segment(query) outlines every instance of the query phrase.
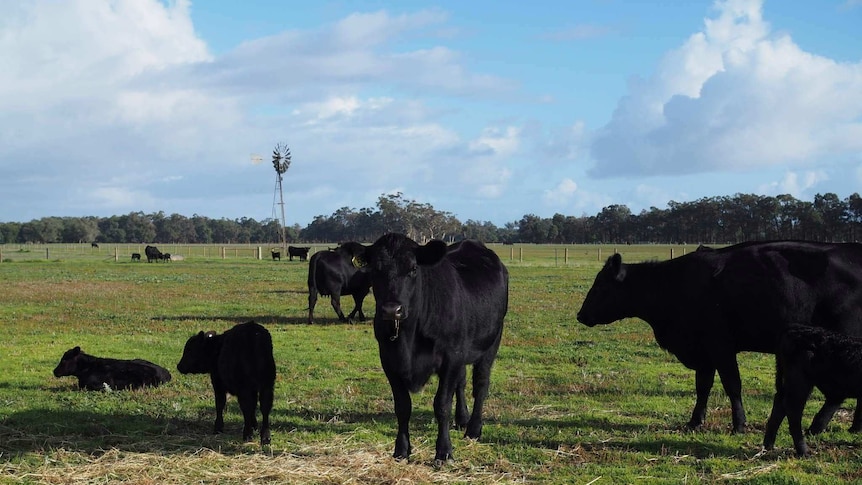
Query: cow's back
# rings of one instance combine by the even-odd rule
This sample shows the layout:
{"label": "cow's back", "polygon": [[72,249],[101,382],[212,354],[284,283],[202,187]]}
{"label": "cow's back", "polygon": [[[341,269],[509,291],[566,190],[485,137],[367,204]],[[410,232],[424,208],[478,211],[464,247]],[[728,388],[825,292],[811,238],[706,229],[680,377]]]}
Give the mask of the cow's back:
{"label": "cow's back", "polygon": [[774,353],[783,329],[792,322],[827,328],[853,335],[862,335],[862,270],[862,244],[831,244],[788,241],[748,244],[701,255],[714,261],[715,275],[706,290],[705,309],[715,311],[726,324],[737,342],[737,351],[758,351]]}
{"label": "cow's back", "polygon": [[420,313],[427,324],[421,326],[421,333],[427,338],[438,340],[445,344],[461,344],[481,352],[497,344],[502,331],[503,319],[508,309],[508,271],[495,253],[479,243],[468,240],[450,247],[446,256],[440,264],[425,269],[422,274],[422,292],[418,294]]}
{"label": "cow's back", "polygon": [[222,334],[223,339],[217,362],[218,373],[228,392],[237,395],[240,388],[252,388],[259,389],[266,385],[271,386],[275,379],[275,366],[271,336],[265,328],[255,322],[248,322],[235,326]]}

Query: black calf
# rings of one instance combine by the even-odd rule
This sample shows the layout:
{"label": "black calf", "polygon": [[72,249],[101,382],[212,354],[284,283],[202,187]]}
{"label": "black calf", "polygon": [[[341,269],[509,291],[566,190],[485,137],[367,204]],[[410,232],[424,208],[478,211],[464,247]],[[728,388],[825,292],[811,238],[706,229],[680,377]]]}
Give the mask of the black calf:
{"label": "black calf", "polygon": [[[767,451],[773,448],[779,426],[786,414],[796,453],[800,456],[808,455],[809,451],[801,427],[802,412],[814,386],[822,392],[826,400],[824,405],[814,418],[808,432],[813,435],[822,432],[843,401],[848,398],[862,398],[862,338],[852,337],[822,328],[794,325],[788,329],[782,338],[776,358],[776,392],[771,413],[766,426],[763,446]],[[860,406],[857,405],[853,425],[849,431],[860,432]]]}
{"label": "black calf", "polygon": [[270,423],[269,416],[272,409],[276,371],[270,334],[264,327],[252,321],[237,325],[220,335],[213,332],[200,332],[188,340],[176,369],[183,374],[210,374],[215,397],[216,415],[214,433],[221,433],[224,427],[223,418],[227,392],[237,397],[244,419],[243,440],[250,441],[257,426],[256,409],[259,399],[262,418],[260,433],[261,445],[270,444]]}

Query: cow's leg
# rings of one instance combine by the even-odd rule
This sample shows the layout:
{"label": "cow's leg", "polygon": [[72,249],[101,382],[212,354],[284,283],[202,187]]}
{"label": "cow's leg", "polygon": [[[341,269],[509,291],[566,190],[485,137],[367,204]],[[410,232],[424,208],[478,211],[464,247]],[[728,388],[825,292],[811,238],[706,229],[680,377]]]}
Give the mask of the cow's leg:
{"label": "cow's leg", "polygon": [[774,445],[778,430],[786,415],[785,404],[785,390],[783,376],[783,366],[780,359],[776,358],[775,387],[776,391],[773,400],[772,410],[767,421],[764,435],[763,444],[764,450],[772,450]]}
{"label": "cow's leg", "polygon": [[696,402],[690,420],[685,426],[690,429],[695,429],[701,426],[705,418],[708,399],[710,393],[714,382],[715,368],[701,368],[696,370],[695,380],[696,388]]}
{"label": "cow's leg", "polygon": [[773,449],[778,430],[786,415],[784,404],[784,390],[778,390],[775,394],[773,400],[773,406],[766,424],[763,442],[763,448],[766,450],[771,450]]}
{"label": "cow's leg", "polygon": [[804,382],[804,378],[799,378],[793,377],[786,382],[785,390],[784,406],[786,411],[790,433],[793,439],[795,450],[798,456],[807,456],[809,452],[802,429],[801,422],[803,411],[807,400],[813,388],[812,384]]}
{"label": "cow's leg", "polygon": [[746,418],[742,400],[742,385],[738,365],[734,354],[733,360],[717,368],[722,385],[731,402],[732,420],[732,433],[741,433],[745,432]]}
{"label": "cow's leg", "polygon": [[862,431],[862,404],[858,398],[857,400],[856,407],[854,413],[853,421],[848,431],[852,433],[857,433]]}
{"label": "cow's leg", "polygon": [[217,434],[222,433],[224,429],[223,413],[226,406],[226,391],[217,381],[216,376],[211,376],[211,380],[213,385],[215,399],[216,417],[214,427],[214,433]]}
{"label": "cow's leg", "polygon": [[256,411],[257,405],[258,393],[255,389],[254,391],[248,391],[237,396],[244,420],[243,433],[243,441],[249,441],[252,439],[254,431],[258,425],[256,417]]}
{"label": "cow's leg", "polygon": [[354,308],[348,316],[348,322],[352,323],[356,314],[358,313],[360,322],[366,320],[364,313],[362,311],[362,305],[365,295],[359,295],[353,294]]}
{"label": "cow's leg", "polygon": [[459,379],[455,396],[456,416],[455,420],[456,426],[460,429],[465,429],[469,421],[470,417],[465,395],[466,381],[466,366],[463,366],[459,374]]}
{"label": "cow's leg", "polygon": [[392,392],[394,404],[394,409],[397,420],[397,432],[393,457],[397,459],[408,459],[412,451],[410,442],[409,431],[409,423],[412,411],[412,400],[408,389],[401,381],[399,377],[391,377],[387,374]]}
{"label": "cow's leg", "polygon": [[267,445],[271,443],[270,420],[270,414],[273,406],[274,396],[274,388],[270,386],[264,386],[264,388],[260,390],[260,405],[262,417],[260,432],[261,445]]}
{"label": "cow's leg", "polygon": [[452,447],[449,430],[451,423],[451,416],[452,402],[455,391],[460,382],[463,365],[449,365],[440,370],[439,375],[439,384],[434,400],[434,410],[435,416],[438,426],[438,431],[436,443],[435,465],[442,465],[443,463],[453,459]]}
{"label": "cow's leg", "polygon": [[313,325],[313,315],[315,306],[318,299],[318,295],[317,288],[313,285],[309,287],[308,304],[309,304],[308,309],[308,323]]}
{"label": "cow's leg", "polygon": [[[811,424],[808,429],[808,434],[815,435],[823,432],[844,400],[845,399],[837,399],[833,397],[827,397],[823,405],[813,419]],[[854,425],[856,421],[854,413]]]}
{"label": "cow's leg", "polygon": [[338,317],[339,321],[344,322],[348,321],[344,314],[343,315],[342,309],[340,303],[340,293],[333,292],[330,299],[332,306],[336,313]]}

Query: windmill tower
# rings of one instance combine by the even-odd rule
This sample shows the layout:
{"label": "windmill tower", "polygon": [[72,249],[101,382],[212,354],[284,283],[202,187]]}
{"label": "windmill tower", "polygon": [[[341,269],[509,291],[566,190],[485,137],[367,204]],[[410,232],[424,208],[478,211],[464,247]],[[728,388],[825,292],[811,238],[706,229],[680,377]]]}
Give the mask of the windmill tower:
{"label": "windmill tower", "polygon": [[286,225],[284,207],[282,182],[284,173],[288,170],[291,162],[291,156],[290,151],[287,145],[279,142],[273,150],[272,163],[276,173],[276,189],[279,199],[280,213],[281,217],[280,222],[280,227],[282,248],[286,248],[287,244],[286,237]]}

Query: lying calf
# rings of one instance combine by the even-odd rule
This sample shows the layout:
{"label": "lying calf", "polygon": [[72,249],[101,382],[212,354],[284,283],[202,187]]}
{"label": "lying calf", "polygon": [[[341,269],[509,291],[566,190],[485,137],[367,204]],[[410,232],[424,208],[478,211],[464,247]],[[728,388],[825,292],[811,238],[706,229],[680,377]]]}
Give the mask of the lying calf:
{"label": "lying calf", "polygon": [[215,396],[216,416],[214,432],[221,433],[224,427],[223,414],[226,404],[226,393],[237,397],[244,418],[243,439],[249,441],[257,427],[256,410],[258,399],[260,403],[262,418],[260,433],[261,445],[270,444],[270,425],[269,416],[273,403],[276,372],[271,337],[268,331],[260,325],[252,321],[237,325],[220,335],[213,332],[200,332],[188,339],[181,359],[176,368],[183,374],[210,374]]}
{"label": "lying calf", "polygon": [[[857,338],[816,327],[793,325],[783,334],[776,357],[776,393],[771,414],[767,422],[763,445],[767,451],[773,448],[778,429],[786,414],[796,453],[800,456],[808,455],[809,451],[802,432],[801,419],[806,402],[814,386],[822,392],[827,402],[814,418],[808,432],[815,435],[823,430],[843,401],[848,398],[862,398],[862,338]],[[860,414],[861,407],[857,404],[856,415]],[[854,422],[858,422],[859,416],[855,416]]]}
{"label": "lying calf", "polygon": [[79,389],[96,390],[110,390],[135,389],[146,386],[156,387],[171,380],[171,375],[166,369],[143,359],[124,360],[91,356],[81,351],[81,347],[77,346],[65,352],[56,368],[53,372],[56,377],[69,376],[77,376]]}

